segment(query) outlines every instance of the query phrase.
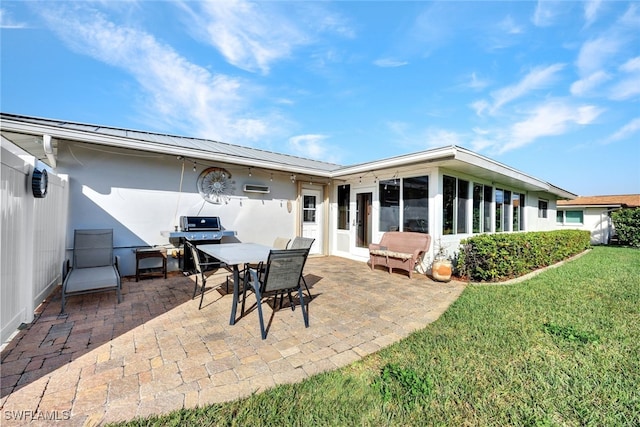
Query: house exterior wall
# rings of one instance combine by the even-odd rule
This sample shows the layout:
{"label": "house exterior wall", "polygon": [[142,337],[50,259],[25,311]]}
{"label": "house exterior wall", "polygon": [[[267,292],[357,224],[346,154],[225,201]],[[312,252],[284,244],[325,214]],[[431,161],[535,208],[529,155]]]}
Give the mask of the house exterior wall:
{"label": "house exterior wall", "polygon": [[[173,156],[76,142],[62,141],[58,149],[58,171],[70,176],[69,195],[69,218],[66,233],[67,258],[71,255],[74,228],[113,228],[115,252],[121,259],[121,274],[135,275],[135,247],[169,245],[169,239],[161,235],[161,231],[173,231],[178,224],[178,218],[183,215],[196,216],[219,216],[223,227],[238,232],[235,238],[224,237],[223,241],[243,241],[270,244],[279,236],[292,236],[296,235],[297,195],[296,183],[291,181],[290,175],[271,171],[243,168],[228,164],[205,164],[184,162]],[[235,184],[227,203],[213,205],[203,200],[197,190],[196,182],[200,173],[209,166],[226,168]],[[271,193],[265,194],[243,192],[244,184],[268,185]],[[168,270],[178,270],[178,260],[170,257]]]}
{"label": "house exterior wall", "polygon": [[607,207],[558,207],[558,211],[583,211],[583,222],[580,224],[565,223],[556,221],[556,229],[569,229],[588,230],[591,234],[591,244],[597,245],[600,244],[608,244],[613,233],[613,225],[610,216],[611,209]]}
{"label": "house exterior wall", "polygon": [[[402,179],[408,177],[429,176],[429,206],[427,218],[432,239],[432,244],[429,252],[425,258],[425,265],[429,266],[440,243],[452,257],[458,252],[461,241],[478,233],[472,233],[473,227],[473,184],[480,184],[494,188],[491,203],[491,213],[490,220],[491,232],[495,232],[495,189],[498,188],[525,195],[525,202],[523,207],[524,231],[542,231],[555,229],[556,207],[555,195],[528,191],[516,185],[490,181],[476,176],[449,169],[427,165],[414,166],[404,170],[385,170],[373,171],[365,177],[351,177],[332,186],[329,226],[332,238],[331,250],[333,254],[363,261],[369,260],[366,251],[353,251],[354,235],[353,231],[354,205],[350,208],[350,230],[337,230],[337,188],[342,185],[350,185],[352,193],[369,189],[373,192],[373,225],[372,242],[379,242],[385,230],[380,230],[379,225],[380,199],[378,182],[392,176]],[[466,219],[467,233],[443,234],[443,184],[445,175],[469,182],[469,191],[465,205],[467,213]],[[539,210],[539,201],[546,202],[546,218]],[[402,203],[399,208],[403,213]],[[404,222],[400,216],[400,223]]]}

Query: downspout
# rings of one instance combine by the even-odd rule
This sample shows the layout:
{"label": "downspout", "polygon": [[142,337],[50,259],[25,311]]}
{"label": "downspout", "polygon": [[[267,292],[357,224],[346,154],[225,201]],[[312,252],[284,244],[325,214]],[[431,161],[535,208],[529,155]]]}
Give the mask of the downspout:
{"label": "downspout", "polygon": [[44,133],[43,138],[43,148],[47,158],[49,161],[51,167],[55,169],[56,167],[56,160],[52,143],[52,139],[50,135]]}

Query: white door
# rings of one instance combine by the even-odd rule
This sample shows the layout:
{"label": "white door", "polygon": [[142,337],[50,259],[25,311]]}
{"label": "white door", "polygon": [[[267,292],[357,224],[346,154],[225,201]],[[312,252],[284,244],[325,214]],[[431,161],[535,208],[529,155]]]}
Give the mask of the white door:
{"label": "white door", "polygon": [[323,247],[322,236],[323,213],[322,204],[322,192],[319,190],[303,189],[302,194],[302,237],[315,238],[315,240],[309,254],[316,254],[321,253],[321,248]]}
{"label": "white door", "polygon": [[351,233],[351,253],[357,256],[364,257],[369,257],[368,247],[372,242],[373,228],[374,217],[373,219],[373,196],[375,188],[363,188],[355,190],[352,194],[351,204],[352,206],[351,211],[355,214],[352,216]]}

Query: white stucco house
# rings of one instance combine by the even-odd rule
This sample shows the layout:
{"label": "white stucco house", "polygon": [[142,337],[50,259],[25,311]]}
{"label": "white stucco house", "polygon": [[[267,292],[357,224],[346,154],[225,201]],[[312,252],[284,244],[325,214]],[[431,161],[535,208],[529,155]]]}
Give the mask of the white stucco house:
{"label": "white stucco house", "polygon": [[[576,195],[540,179],[458,146],[448,146],[355,165],[339,165],[209,140],[3,113],[0,124],[3,143],[17,146],[36,158],[39,165],[68,180],[68,216],[64,222],[67,251],[71,249],[74,228],[113,228],[116,250],[122,261],[121,270],[124,275],[134,275],[134,248],[171,244],[165,233],[177,228],[180,216],[218,216],[225,229],[235,231],[235,236],[223,239],[271,244],[276,237],[302,235],[316,238],[312,253],[341,256],[364,261],[368,260],[368,243],[379,241],[385,230],[428,232],[436,243],[439,238],[452,253],[462,239],[477,233],[556,230],[558,200],[574,199]],[[214,187],[205,187],[203,180],[213,181]],[[174,259],[168,268],[178,269]],[[206,188],[215,188],[208,194]]]}
{"label": "white stucco house", "polygon": [[569,200],[562,200],[558,202],[556,214],[557,229],[578,229],[591,231],[591,244],[610,244],[615,232],[611,217],[612,212],[622,209],[640,207],[640,194],[630,194],[626,195],[616,195],[582,196]]}

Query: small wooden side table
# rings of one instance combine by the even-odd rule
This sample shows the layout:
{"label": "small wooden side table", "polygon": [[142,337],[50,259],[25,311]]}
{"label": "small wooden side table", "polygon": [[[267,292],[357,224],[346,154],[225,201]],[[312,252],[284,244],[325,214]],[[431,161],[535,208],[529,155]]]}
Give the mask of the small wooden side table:
{"label": "small wooden side table", "polygon": [[[138,282],[140,277],[145,276],[163,275],[166,280],[167,276],[167,250],[163,247],[154,247],[150,248],[140,248],[136,249],[136,282]],[[148,258],[161,258],[162,263],[161,267],[140,267],[140,260]]]}

